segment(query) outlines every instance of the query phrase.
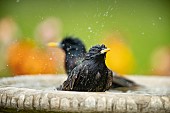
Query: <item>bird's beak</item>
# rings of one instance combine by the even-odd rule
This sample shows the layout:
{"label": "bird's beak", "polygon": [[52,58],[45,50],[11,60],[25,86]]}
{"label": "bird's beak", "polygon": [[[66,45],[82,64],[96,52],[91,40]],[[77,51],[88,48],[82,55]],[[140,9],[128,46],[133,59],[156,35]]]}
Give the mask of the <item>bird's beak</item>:
{"label": "bird's beak", "polygon": [[102,54],[107,52],[110,51],[110,48],[106,48],[108,49],[101,50],[100,53]]}
{"label": "bird's beak", "polygon": [[47,46],[52,47],[60,47],[60,44],[55,42],[49,42],[47,45]]}

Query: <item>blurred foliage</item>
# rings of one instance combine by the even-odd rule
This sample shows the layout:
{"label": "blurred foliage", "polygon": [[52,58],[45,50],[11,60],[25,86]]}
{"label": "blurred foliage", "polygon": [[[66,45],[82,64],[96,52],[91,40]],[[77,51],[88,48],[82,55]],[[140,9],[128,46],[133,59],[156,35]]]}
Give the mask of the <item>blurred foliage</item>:
{"label": "blurred foliage", "polygon": [[124,39],[127,40],[128,48],[130,48],[132,52],[135,59],[135,69],[127,74],[149,74],[151,69],[150,63],[151,57],[152,52],[157,48],[163,45],[170,45],[170,12],[169,14],[170,6],[170,0],[47,0],[0,0],[0,19],[6,17],[10,17],[14,19],[18,25],[20,29],[22,34],[20,38],[27,37],[33,37],[27,40],[34,40],[35,35],[35,31],[38,24],[44,20],[50,17],[55,17],[61,20],[63,27],[61,36],[72,35],[80,37],[86,45],[88,49],[93,45],[102,43],[103,39],[107,37],[108,34],[111,34],[116,31],[122,34]]}

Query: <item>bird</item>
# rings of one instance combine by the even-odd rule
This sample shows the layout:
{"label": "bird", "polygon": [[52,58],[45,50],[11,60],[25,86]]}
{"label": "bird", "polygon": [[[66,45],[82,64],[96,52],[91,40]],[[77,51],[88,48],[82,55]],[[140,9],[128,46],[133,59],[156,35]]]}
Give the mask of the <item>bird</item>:
{"label": "bird", "polygon": [[[70,36],[66,36],[62,41],[58,43],[59,42],[49,42],[47,45],[51,47],[58,47],[62,49],[65,53],[66,54],[65,61],[65,69],[68,76],[69,76],[72,70],[78,65],[82,62],[85,57],[86,52],[86,48],[83,42],[77,37]],[[123,87],[129,87],[138,86],[138,84],[137,84],[133,81],[121,76],[116,73],[112,71],[113,79],[112,86],[111,88],[113,89]]]}
{"label": "bird", "polygon": [[101,44],[103,45],[98,45],[91,47],[88,53],[86,53],[84,60],[72,70],[67,79],[63,84],[61,88],[61,90],[68,91],[77,91],[94,92],[103,92],[107,90],[109,90],[112,85],[113,76],[112,75],[112,71],[108,69],[105,63],[106,53],[111,50],[105,46],[105,45]]}
{"label": "bird", "polygon": [[58,47],[62,49],[62,51],[63,49],[66,55],[65,60],[65,70],[68,76],[73,69],[75,67],[79,64],[80,64],[82,60],[83,60],[85,56],[86,50],[85,46],[83,42],[77,38],[72,36],[66,36],[62,41],[58,43],[54,42],[52,42],[48,43],[48,46],[53,47]]}

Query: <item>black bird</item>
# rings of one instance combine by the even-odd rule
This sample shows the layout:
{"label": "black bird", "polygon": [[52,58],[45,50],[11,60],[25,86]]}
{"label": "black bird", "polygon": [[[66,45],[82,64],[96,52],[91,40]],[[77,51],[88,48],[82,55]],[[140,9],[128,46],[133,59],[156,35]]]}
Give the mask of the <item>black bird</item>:
{"label": "black bird", "polygon": [[95,45],[97,46],[93,46],[86,55],[83,61],[72,70],[67,79],[63,84],[62,86],[62,90],[69,91],[80,91],[97,92],[103,92],[107,90],[111,87],[113,78],[112,73],[112,71],[108,69],[105,63],[105,60],[106,54],[110,49],[105,47],[105,45]]}
{"label": "black bird", "polygon": [[[85,56],[86,52],[85,46],[82,41],[77,38],[70,36],[69,37],[65,37],[60,43],[56,43],[54,42],[48,43],[48,46],[58,47],[57,46],[63,49],[66,55],[65,60],[65,69],[67,73],[68,76],[70,73],[74,68],[75,67],[81,63]],[[139,86],[136,83],[126,78],[119,76],[115,73],[113,71],[113,79],[112,88],[126,87]]]}
{"label": "black bird", "polygon": [[52,42],[47,44],[50,46],[56,47],[57,46],[64,50],[64,51],[66,55],[65,60],[65,69],[68,76],[70,73],[74,68],[75,67],[79,64],[81,63],[85,56],[86,50],[86,49],[82,41],[77,38],[74,38],[70,36],[68,37],[66,37],[59,43]]}

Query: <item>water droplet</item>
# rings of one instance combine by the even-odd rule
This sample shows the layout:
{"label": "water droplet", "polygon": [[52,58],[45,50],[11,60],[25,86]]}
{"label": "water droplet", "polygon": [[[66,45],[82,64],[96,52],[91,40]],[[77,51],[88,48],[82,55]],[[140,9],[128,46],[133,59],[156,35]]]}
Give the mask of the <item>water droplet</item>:
{"label": "water droplet", "polygon": [[146,33],[143,32],[140,34],[144,35]]}
{"label": "water droplet", "polygon": [[7,67],[9,66],[7,65],[6,65]]}
{"label": "water droplet", "polygon": [[152,23],[153,26],[155,26],[155,23]]}
{"label": "water droplet", "polygon": [[69,51],[71,49],[68,48],[65,50]]}
{"label": "water droplet", "polygon": [[157,18],[160,20],[162,20],[162,17]]}
{"label": "water droplet", "polygon": [[50,59],[51,60],[52,60],[51,56]]}
{"label": "water droplet", "polygon": [[95,22],[98,23],[98,21]]}
{"label": "water droplet", "polygon": [[35,57],[32,57],[32,59],[35,59]]}
{"label": "water droplet", "polygon": [[16,0],[17,3],[21,1],[20,0]]}
{"label": "water droplet", "polygon": [[88,27],[89,31],[91,28],[92,27]]}

